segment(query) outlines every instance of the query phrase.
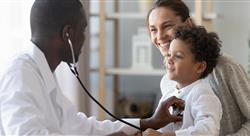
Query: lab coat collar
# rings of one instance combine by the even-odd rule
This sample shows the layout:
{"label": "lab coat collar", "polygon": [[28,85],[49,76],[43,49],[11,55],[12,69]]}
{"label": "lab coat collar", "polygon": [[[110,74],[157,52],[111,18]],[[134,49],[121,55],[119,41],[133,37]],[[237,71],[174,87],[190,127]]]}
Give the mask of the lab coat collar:
{"label": "lab coat collar", "polygon": [[34,60],[37,66],[37,67],[41,73],[43,79],[46,85],[48,93],[49,93],[54,89],[56,88],[56,82],[52,72],[49,66],[45,56],[43,52],[32,42],[31,41],[28,47],[28,53],[30,57]]}

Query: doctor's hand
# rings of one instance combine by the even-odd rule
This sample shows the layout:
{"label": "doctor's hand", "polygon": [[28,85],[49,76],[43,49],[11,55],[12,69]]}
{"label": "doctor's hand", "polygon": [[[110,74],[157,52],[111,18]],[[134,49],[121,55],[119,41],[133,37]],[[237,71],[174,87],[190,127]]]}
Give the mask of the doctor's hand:
{"label": "doctor's hand", "polygon": [[169,110],[168,110],[171,106],[176,108],[183,109],[184,109],[184,102],[183,100],[178,98],[174,96],[173,96],[162,102],[161,102],[159,106],[155,112],[152,117],[145,119],[141,119],[140,121],[140,125],[142,130],[146,130],[148,128],[158,129],[165,126],[166,125],[172,122],[175,122],[182,121],[182,116],[174,115],[170,114]]}

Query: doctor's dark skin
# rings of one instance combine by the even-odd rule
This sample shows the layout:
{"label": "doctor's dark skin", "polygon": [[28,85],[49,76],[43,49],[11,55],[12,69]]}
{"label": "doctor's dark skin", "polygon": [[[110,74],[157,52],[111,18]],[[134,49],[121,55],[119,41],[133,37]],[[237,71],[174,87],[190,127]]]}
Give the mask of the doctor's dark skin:
{"label": "doctor's dark skin", "polygon": [[[49,65],[52,72],[53,72],[60,63],[62,61],[69,63],[72,63],[72,58],[71,53],[70,46],[68,42],[68,38],[70,38],[71,42],[72,42],[75,56],[77,62],[81,52],[81,49],[85,39],[85,30],[87,26],[87,22],[85,13],[83,8],[79,8],[81,9],[76,14],[75,12],[74,19],[69,24],[65,24],[63,27],[57,26],[56,27],[56,23],[52,25],[44,25],[45,21],[43,21],[46,16],[38,11],[37,13],[34,7],[33,13],[32,11],[30,19],[31,23],[31,41],[37,45],[40,50],[44,53]],[[58,22],[59,25],[62,22]],[[69,36],[65,35],[68,33]]]}
{"label": "doctor's dark skin", "polygon": [[[72,13],[69,13],[62,18],[58,20],[54,20],[44,15],[48,14],[36,10],[36,6],[40,6],[39,4],[34,6],[30,17],[31,29],[31,41],[37,45],[39,49],[43,52],[45,56],[49,66],[53,73],[57,67],[62,61],[68,63],[72,63],[72,58],[71,53],[70,46],[68,42],[69,37],[73,46],[75,57],[77,62],[80,54],[82,46],[85,40],[85,30],[87,26],[87,21],[86,17],[85,12],[82,6],[76,11],[72,11]],[[153,116],[149,118],[140,120],[140,125],[142,130],[149,128],[157,129],[164,126],[169,123],[179,121],[183,119],[181,117],[173,116],[168,112],[167,108],[173,105],[183,105],[183,101],[174,97],[172,97],[161,104],[159,110],[155,112]],[[38,9],[44,8],[43,12],[52,12],[44,7],[39,7]],[[123,132],[111,134],[112,136],[124,134]],[[57,12],[59,12],[64,9],[57,9]]]}

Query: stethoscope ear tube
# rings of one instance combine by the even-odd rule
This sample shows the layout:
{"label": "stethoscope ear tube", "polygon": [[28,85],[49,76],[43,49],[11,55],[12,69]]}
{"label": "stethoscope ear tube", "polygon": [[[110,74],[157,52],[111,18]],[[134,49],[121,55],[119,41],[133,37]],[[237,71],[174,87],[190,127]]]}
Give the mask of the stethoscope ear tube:
{"label": "stethoscope ear tube", "polygon": [[112,117],[115,119],[121,121],[119,122],[123,122],[123,123],[132,127],[139,130],[139,131],[143,131],[142,130],[141,128],[136,126],[132,124],[117,117],[110,112],[100,103],[92,96],[84,85],[79,77],[78,71],[77,70],[75,66],[71,66],[68,62],[68,65],[71,71],[75,76],[78,80],[80,84],[83,89],[92,100],[107,113]]}

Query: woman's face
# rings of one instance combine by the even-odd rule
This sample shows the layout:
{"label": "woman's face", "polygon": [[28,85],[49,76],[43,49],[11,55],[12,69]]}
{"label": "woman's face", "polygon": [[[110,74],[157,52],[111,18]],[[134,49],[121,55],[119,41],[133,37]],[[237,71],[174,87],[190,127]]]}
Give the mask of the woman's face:
{"label": "woman's face", "polygon": [[181,17],[176,15],[175,16],[175,12],[168,8],[164,7],[160,7],[153,9],[149,15],[148,22],[148,26],[150,37],[152,42],[160,51],[163,56],[166,56],[168,52],[170,44],[171,40],[172,41],[174,34],[174,28],[180,25],[185,25],[185,22],[182,22]]}
{"label": "woman's face", "polygon": [[169,50],[166,57],[166,66],[168,78],[177,82],[178,82],[179,86],[182,87],[187,85],[198,79],[203,71],[200,70],[200,67],[202,63],[195,60],[194,55],[191,51],[190,46],[181,40],[177,39],[175,39],[171,42]]}

